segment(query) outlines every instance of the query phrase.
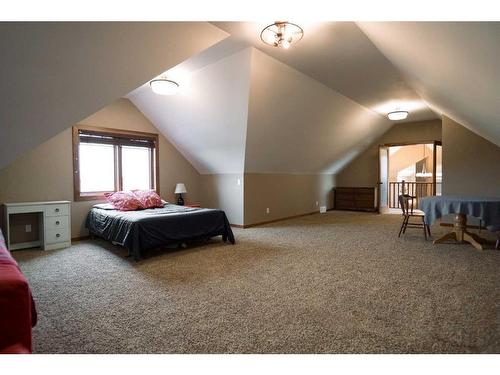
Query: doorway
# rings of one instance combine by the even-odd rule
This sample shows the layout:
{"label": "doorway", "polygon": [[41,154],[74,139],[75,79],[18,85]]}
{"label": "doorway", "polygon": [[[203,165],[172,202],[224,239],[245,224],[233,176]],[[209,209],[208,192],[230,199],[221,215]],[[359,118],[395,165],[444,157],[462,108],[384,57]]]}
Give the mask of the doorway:
{"label": "doorway", "polygon": [[414,197],[414,205],[418,208],[418,203],[421,198],[434,195],[441,195],[442,177],[442,146],[440,141],[433,141],[429,142],[379,145],[379,212],[382,213],[400,212],[398,197],[402,194],[407,194]]}

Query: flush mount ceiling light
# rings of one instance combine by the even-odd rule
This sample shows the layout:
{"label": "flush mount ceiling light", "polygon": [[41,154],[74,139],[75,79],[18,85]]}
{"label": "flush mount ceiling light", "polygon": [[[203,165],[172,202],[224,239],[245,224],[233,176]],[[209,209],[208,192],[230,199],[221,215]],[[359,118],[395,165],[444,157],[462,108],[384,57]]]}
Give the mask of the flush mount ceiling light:
{"label": "flush mount ceiling light", "polygon": [[409,113],[406,111],[402,111],[399,110],[395,111],[388,113],[388,118],[393,121],[403,120],[407,118]]}
{"label": "flush mount ceiling light", "polygon": [[304,33],[302,28],[295,24],[288,22],[282,22],[278,21],[263,29],[260,35],[261,40],[268,45],[285,49],[288,49],[291,45],[296,43],[302,39]]}
{"label": "flush mount ceiling light", "polygon": [[179,87],[178,83],[175,82],[171,80],[169,80],[165,78],[158,78],[151,81],[150,82],[150,86],[153,92],[160,95],[173,95],[177,93]]}

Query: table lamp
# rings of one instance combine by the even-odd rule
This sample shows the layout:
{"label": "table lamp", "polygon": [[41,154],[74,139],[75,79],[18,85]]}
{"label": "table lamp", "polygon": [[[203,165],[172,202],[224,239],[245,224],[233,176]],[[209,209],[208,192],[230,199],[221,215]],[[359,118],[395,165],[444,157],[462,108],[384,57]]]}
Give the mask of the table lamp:
{"label": "table lamp", "polygon": [[184,183],[177,183],[176,186],[174,194],[179,194],[178,201],[177,199],[177,204],[182,206],[184,205],[184,201],[182,195],[183,193],[187,193],[187,191]]}

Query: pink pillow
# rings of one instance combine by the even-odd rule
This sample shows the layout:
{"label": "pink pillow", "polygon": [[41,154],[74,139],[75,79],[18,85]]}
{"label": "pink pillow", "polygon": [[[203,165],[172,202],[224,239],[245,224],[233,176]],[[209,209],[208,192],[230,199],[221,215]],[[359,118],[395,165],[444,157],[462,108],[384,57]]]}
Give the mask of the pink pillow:
{"label": "pink pillow", "polygon": [[162,202],[161,197],[153,190],[133,190],[133,192],[144,208],[151,208],[162,207],[164,206]]}
{"label": "pink pillow", "polygon": [[139,199],[135,196],[133,192],[127,191],[119,191],[112,193],[106,193],[104,194],[107,201],[113,205],[117,210],[124,211],[131,211],[144,208]]}

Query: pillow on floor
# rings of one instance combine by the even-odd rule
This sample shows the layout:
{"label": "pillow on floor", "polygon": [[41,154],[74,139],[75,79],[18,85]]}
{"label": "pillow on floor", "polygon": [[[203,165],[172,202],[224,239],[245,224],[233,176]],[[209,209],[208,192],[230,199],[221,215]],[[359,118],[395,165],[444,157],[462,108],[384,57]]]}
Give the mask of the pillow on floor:
{"label": "pillow on floor", "polygon": [[113,205],[117,210],[124,211],[131,211],[141,209],[145,208],[144,207],[141,202],[133,192],[127,191],[120,191],[112,193],[105,193],[104,195],[107,201]]}
{"label": "pillow on floor", "polygon": [[154,208],[163,207],[164,205],[160,196],[153,190],[135,190],[131,191],[133,192],[144,208]]}

